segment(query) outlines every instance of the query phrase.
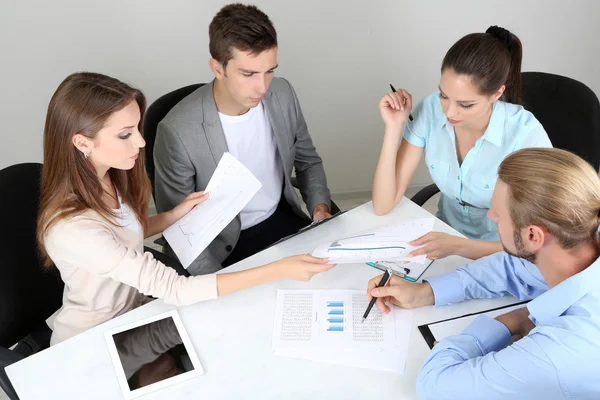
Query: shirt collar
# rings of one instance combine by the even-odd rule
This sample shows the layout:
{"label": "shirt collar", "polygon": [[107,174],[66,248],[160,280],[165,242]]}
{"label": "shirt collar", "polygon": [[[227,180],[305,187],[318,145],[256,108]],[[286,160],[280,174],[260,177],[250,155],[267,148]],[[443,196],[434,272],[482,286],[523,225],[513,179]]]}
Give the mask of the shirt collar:
{"label": "shirt collar", "polygon": [[[489,123],[482,140],[486,140],[497,146],[501,146],[504,134],[504,129],[506,117],[506,106],[504,102],[500,101],[494,101],[493,108]],[[441,124],[442,128],[451,131],[451,126],[447,122],[446,116],[442,112],[443,120]]]}
{"label": "shirt collar", "polygon": [[533,321],[537,324],[559,317],[576,302],[590,292],[597,289],[600,278],[600,257],[594,263],[579,273],[567,279],[530,302],[527,306]]}

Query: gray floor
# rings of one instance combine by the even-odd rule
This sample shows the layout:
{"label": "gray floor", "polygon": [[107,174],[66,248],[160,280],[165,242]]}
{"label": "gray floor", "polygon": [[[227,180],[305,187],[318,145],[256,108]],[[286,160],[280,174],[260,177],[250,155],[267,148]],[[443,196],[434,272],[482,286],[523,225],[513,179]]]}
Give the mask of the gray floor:
{"label": "gray floor", "polygon": [[[338,200],[334,195],[333,197],[335,202],[341,210],[349,210],[359,206],[371,200],[370,194],[366,193],[354,195],[350,194],[342,195]],[[439,198],[439,194],[435,196],[424,205],[425,209],[433,214],[437,211],[437,203]],[[160,251],[160,247],[153,243],[154,239],[161,235],[157,235],[157,236],[146,239],[145,244]],[[0,400],[8,400],[7,396],[0,388]],[[153,215],[156,213],[155,208],[153,203],[150,204],[150,214]],[[410,196],[414,193],[406,193]]]}

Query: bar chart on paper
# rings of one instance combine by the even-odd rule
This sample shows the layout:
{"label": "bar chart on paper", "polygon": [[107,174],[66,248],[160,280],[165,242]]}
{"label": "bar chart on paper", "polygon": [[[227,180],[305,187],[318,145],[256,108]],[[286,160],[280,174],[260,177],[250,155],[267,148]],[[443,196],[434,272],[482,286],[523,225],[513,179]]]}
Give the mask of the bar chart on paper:
{"label": "bar chart on paper", "polygon": [[413,312],[397,309],[388,314],[382,314],[377,308],[373,308],[366,321],[361,323],[363,314],[368,304],[368,298],[363,290],[278,290],[272,341],[272,347],[275,354],[285,356],[400,373],[404,370],[405,359]]}
{"label": "bar chart on paper", "polygon": [[346,304],[342,301],[328,301],[327,304],[328,311],[327,314],[327,323],[328,321],[327,330],[329,332],[343,332],[344,330],[345,315],[344,304]]}
{"label": "bar chart on paper", "polygon": [[273,341],[273,348],[302,348],[347,349],[351,350],[364,349],[376,350],[391,349],[396,347],[395,319],[392,314],[384,315],[378,309],[373,309],[369,317],[365,322],[361,324],[362,316],[368,304],[368,300],[364,291],[335,290],[317,290],[311,291],[279,290],[278,292]]}

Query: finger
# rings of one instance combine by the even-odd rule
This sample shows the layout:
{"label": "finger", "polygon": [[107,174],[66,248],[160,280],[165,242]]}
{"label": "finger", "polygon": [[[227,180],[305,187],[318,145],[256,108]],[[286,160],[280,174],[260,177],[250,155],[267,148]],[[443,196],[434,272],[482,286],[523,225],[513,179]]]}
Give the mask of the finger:
{"label": "finger", "polygon": [[200,191],[192,193],[186,198],[188,199],[192,199],[208,195],[208,192]]}
{"label": "finger", "polygon": [[383,313],[387,313],[390,311],[389,307],[385,304],[385,300],[382,298],[378,298],[375,303],[378,309]]}
{"label": "finger", "polygon": [[330,260],[327,258],[323,258],[315,257],[309,254],[305,254],[300,257],[302,261],[309,262],[307,263],[321,264],[325,264]]}
{"label": "finger", "polygon": [[373,297],[377,297],[377,298],[389,296],[393,297],[396,292],[396,286],[382,286],[384,287],[379,287],[373,288],[370,292]]}
{"label": "finger", "polygon": [[202,203],[208,199],[209,197],[208,193],[207,193],[191,199],[187,199],[194,205],[197,205]]}
{"label": "finger", "polygon": [[410,109],[412,109],[412,95],[404,89],[402,89],[402,93],[405,99],[405,106]]}
{"label": "finger", "polygon": [[399,307],[404,308],[409,308],[411,307],[406,307],[406,305],[404,305],[396,299],[394,298],[392,298],[388,301],[392,304]]}
{"label": "finger", "polygon": [[337,265],[335,264],[325,264],[321,265],[317,265],[313,267],[313,271],[317,272],[315,273],[325,272],[335,267]]}
{"label": "finger", "polygon": [[381,281],[383,274],[381,274],[377,276],[368,281],[368,292],[369,292],[376,287],[377,287],[378,283]]}
{"label": "finger", "polygon": [[431,250],[431,248],[429,245],[416,250],[415,250],[408,254],[408,257],[416,257],[422,255],[428,255]]}
{"label": "finger", "polygon": [[396,110],[400,109],[399,108],[398,100],[393,92],[391,92],[387,94],[388,98],[388,103],[390,106],[392,108]]}
{"label": "finger", "polygon": [[406,99],[404,95],[403,94],[403,89],[400,89],[400,90],[396,92],[396,94],[399,100],[401,109],[403,112],[406,103]]}
{"label": "finger", "polygon": [[399,110],[403,110],[403,106],[404,100],[401,94],[402,93],[397,92],[395,93],[393,93],[393,95],[396,101],[396,109]]}
{"label": "finger", "polygon": [[431,241],[432,237],[432,233],[431,232],[421,236],[421,237],[410,242],[408,243],[412,246],[419,246],[428,242]]}

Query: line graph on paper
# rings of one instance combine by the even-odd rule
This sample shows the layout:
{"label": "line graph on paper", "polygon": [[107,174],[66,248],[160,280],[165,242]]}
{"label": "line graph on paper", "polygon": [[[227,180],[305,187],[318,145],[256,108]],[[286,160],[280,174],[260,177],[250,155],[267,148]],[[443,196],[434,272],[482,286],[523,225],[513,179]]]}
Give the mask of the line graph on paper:
{"label": "line graph on paper", "polygon": [[215,199],[209,198],[207,202],[212,200],[213,202],[218,203],[218,206],[212,208],[212,210],[207,210],[206,207],[200,209],[200,206],[204,205],[206,202],[197,206],[193,211],[200,213],[209,211],[210,213],[209,219],[205,221],[206,225],[201,225],[199,218],[191,218],[187,221],[180,224],[179,225],[180,230],[188,239],[189,246],[192,247],[194,240],[201,239],[203,235],[207,233],[207,229],[212,225],[224,221],[224,217],[226,217],[227,211],[230,208],[234,205],[235,199],[243,194],[243,190],[239,190],[235,195],[229,199],[222,195]]}
{"label": "line graph on paper", "polygon": [[210,195],[204,203],[198,205],[177,222],[165,230],[164,235],[166,239],[184,267],[187,268],[214,239],[243,209],[262,186],[256,177],[241,163],[229,153],[224,153],[205,190]]}

